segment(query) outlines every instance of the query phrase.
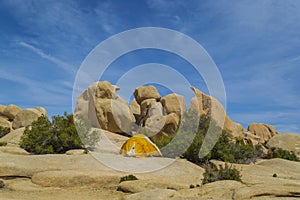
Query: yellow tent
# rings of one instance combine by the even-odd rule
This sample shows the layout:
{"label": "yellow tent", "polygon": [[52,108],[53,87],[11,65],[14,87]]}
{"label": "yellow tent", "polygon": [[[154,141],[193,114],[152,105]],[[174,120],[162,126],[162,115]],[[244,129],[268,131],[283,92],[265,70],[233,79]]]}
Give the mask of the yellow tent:
{"label": "yellow tent", "polygon": [[127,140],[122,146],[120,152],[123,156],[129,156],[138,157],[157,156],[162,156],[162,155],[158,147],[146,136],[142,134],[137,134]]}

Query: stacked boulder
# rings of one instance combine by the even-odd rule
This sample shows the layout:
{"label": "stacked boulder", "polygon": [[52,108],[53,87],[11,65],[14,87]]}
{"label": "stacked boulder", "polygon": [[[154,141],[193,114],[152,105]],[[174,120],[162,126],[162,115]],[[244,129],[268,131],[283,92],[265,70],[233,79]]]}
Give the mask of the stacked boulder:
{"label": "stacked boulder", "polygon": [[101,82],[97,82],[93,84],[80,95],[78,99],[74,114],[76,118],[84,120],[89,119],[93,127],[103,129],[111,132],[120,133],[125,133],[130,134],[130,133],[135,122],[135,118],[132,112],[129,108],[128,103],[120,97],[117,93],[118,87],[106,81]]}
{"label": "stacked boulder", "polygon": [[0,137],[0,142],[6,143],[9,146],[18,146],[25,129],[25,127],[30,125],[35,121],[42,115],[46,116],[47,114],[45,109],[41,107],[24,109],[24,110],[17,106],[12,104],[11,104],[7,106],[0,105],[0,125],[4,130],[5,128],[4,134],[2,133],[0,134],[1,138]]}
{"label": "stacked boulder", "polygon": [[148,136],[153,136],[154,140],[162,136],[163,135],[168,136],[172,136],[176,131],[179,125],[181,114],[185,111],[186,107],[184,97],[176,94],[170,94],[162,98],[161,97],[157,90],[154,86],[148,85],[150,86],[142,86],[135,89],[134,93],[135,101],[139,104],[140,110],[140,114],[139,119],[137,123],[139,127],[144,127],[150,132]]}
{"label": "stacked boulder", "polygon": [[41,115],[45,115],[46,116],[47,114],[45,109],[41,107],[24,109],[24,110],[17,106],[12,104],[11,104],[7,106],[0,105],[0,126],[4,127],[5,128],[16,129],[28,126],[29,125],[34,121],[36,121]]}
{"label": "stacked boulder", "polygon": [[[183,96],[176,94],[169,94],[163,97],[159,93],[155,87],[150,85],[146,86],[141,86],[135,89],[134,94],[134,98],[129,106],[117,93],[118,87],[106,81],[98,82],[93,84],[79,96],[75,112],[75,117],[88,118],[92,123],[93,127],[99,128],[116,133],[125,133],[130,135],[141,131],[151,137],[155,140],[161,138],[162,136],[173,137],[180,124],[182,118],[182,114],[186,111],[186,103]],[[242,138],[244,142],[252,145],[261,144],[266,145],[269,140],[274,136],[278,134],[273,126],[265,124],[250,124],[247,131],[242,125],[235,122],[230,119],[221,103],[217,99],[205,94],[196,88],[192,87],[191,88],[195,95],[191,100],[189,109],[197,112],[199,116],[207,116],[214,120],[218,126],[230,133],[233,138]]]}

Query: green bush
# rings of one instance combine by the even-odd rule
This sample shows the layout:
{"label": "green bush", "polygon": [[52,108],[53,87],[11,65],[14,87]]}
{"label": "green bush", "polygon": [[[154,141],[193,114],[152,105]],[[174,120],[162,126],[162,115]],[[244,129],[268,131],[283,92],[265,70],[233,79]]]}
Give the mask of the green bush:
{"label": "green bush", "polygon": [[10,132],[10,128],[0,126],[0,138],[4,136]]}
{"label": "green bush", "polygon": [[299,161],[299,160],[295,153],[293,152],[289,152],[291,151],[284,150],[281,148],[280,148],[273,147],[269,149],[267,153],[264,157],[264,158],[269,159],[276,158],[280,158],[293,161]]}
{"label": "green bush", "polygon": [[3,181],[1,179],[0,181],[0,189],[5,187],[5,185]]}
{"label": "green bush", "polygon": [[[180,127],[177,131],[173,138],[161,137],[161,139],[154,141],[161,150],[162,154],[167,157],[176,157],[181,156],[194,163],[200,165],[211,159],[221,160],[221,161],[233,163],[245,163],[243,164],[254,162],[258,158],[263,157],[263,153],[262,146],[258,145],[254,146],[250,144],[244,144],[243,138],[231,138],[231,134],[225,131],[221,131],[221,128],[217,126],[217,123],[208,116],[202,115],[199,119],[197,112],[189,110],[183,114]],[[199,158],[199,153],[201,148],[206,148],[203,146],[204,138],[207,136],[210,141],[217,141],[213,148],[207,155],[202,158]],[[206,135],[209,127],[212,132],[209,136]]]}
{"label": "green bush", "polygon": [[203,179],[202,184],[206,184],[212,182],[222,180],[233,180],[242,182],[241,181],[241,176],[240,171],[239,171],[235,168],[232,167],[232,164],[230,167],[226,162],[224,168],[221,164],[218,170],[217,165],[211,164],[206,165],[205,169],[205,173],[203,174],[204,178]]}
{"label": "green bush", "polygon": [[92,130],[92,126],[90,121],[88,120],[89,119],[75,118],[76,122],[76,129],[79,136],[87,151],[89,150],[87,149],[93,149],[96,144],[100,139],[100,138],[97,132]]}
{"label": "green bush", "polygon": [[0,142],[0,146],[6,146],[7,144],[7,142]]}
{"label": "green bush", "polygon": [[133,175],[126,175],[128,176],[121,177],[120,181],[118,182],[120,183],[125,181],[129,181],[138,180],[137,177],[136,177]]}
{"label": "green bush", "polygon": [[275,172],[272,177],[277,177],[277,174]]}
{"label": "green bush", "polygon": [[31,126],[27,126],[25,129],[24,134],[21,139],[20,146],[27,151],[32,153],[39,154],[66,153],[65,152],[71,149],[79,149],[84,147],[80,139],[75,126],[74,122],[73,115],[69,115],[65,112],[64,116],[53,116],[51,123],[46,116],[42,116],[38,118],[38,120],[32,123]]}
{"label": "green bush", "polygon": [[[259,145],[253,146],[249,144],[245,144],[241,138],[236,138],[235,141],[231,137],[229,132],[223,130],[217,141],[215,145],[209,153],[203,158],[199,158],[198,154],[202,145],[208,129],[209,124],[211,125],[212,131],[220,131],[220,128],[216,126],[216,122],[212,121],[210,124],[211,119],[205,116],[200,118],[198,130],[194,138],[192,143],[189,147],[184,153],[183,156],[190,161],[197,164],[202,164],[211,159],[221,160],[221,161],[233,163],[250,163],[263,156],[262,147]],[[216,133],[214,137],[218,136]]]}

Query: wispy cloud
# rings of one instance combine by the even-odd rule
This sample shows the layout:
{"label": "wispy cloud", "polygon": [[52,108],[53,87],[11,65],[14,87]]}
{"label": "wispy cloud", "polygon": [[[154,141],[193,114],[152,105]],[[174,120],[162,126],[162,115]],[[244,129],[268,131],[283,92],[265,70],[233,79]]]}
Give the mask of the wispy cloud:
{"label": "wispy cloud", "polygon": [[31,50],[42,58],[43,58],[55,64],[66,72],[67,72],[72,75],[74,75],[76,72],[76,68],[69,64],[57,58],[47,54],[42,51],[42,50],[35,47],[25,42],[19,42],[19,46],[20,45],[27,48]]}

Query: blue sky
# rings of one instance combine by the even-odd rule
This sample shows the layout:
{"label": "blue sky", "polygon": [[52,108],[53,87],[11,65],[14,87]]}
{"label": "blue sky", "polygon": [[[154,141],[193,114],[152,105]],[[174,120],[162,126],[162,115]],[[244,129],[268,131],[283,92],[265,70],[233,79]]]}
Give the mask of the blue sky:
{"label": "blue sky", "polygon": [[[84,59],[97,44],[113,35],[129,29],[143,27],[162,27],[179,31],[191,37],[201,44],[210,55],[218,67],[223,79],[227,97],[227,113],[235,121],[239,122],[246,128],[249,123],[256,122],[273,124],[281,132],[291,132],[300,133],[300,92],[299,88],[300,64],[300,1],[270,1],[266,0],[256,1],[228,1],[224,0],[212,1],[185,1],[141,0],[87,1],[83,0],[75,1],[35,0],[0,0],[0,79],[1,89],[0,104],[8,105],[12,103],[24,108],[42,106],[46,108],[50,116],[72,111],[72,91],[76,73]],[[129,53],[113,63],[102,78],[115,83],[124,72],[134,66],[154,62],[172,66],[188,77],[192,85],[206,92],[206,87],[204,81],[195,75],[187,62],[173,55],[157,50],[145,50]]]}

